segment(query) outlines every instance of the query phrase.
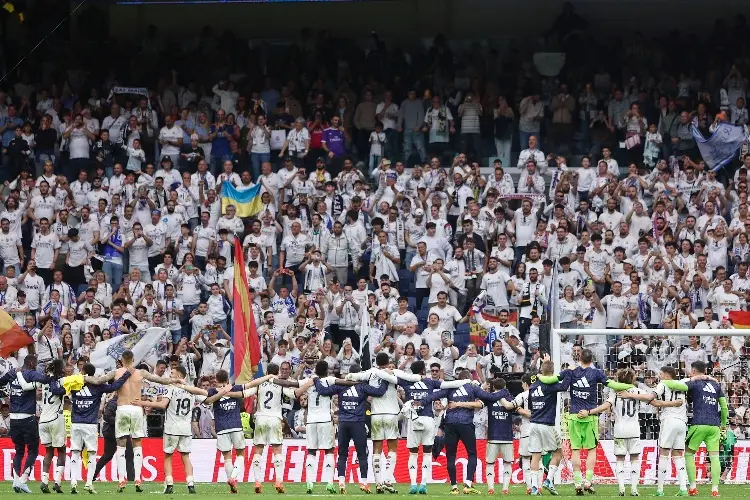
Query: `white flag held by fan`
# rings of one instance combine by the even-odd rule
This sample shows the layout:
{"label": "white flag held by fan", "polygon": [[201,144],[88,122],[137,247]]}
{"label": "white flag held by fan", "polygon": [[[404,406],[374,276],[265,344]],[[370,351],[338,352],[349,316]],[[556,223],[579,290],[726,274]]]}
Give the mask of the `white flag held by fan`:
{"label": "white flag held by fan", "polygon": [[359,327],[360,345],[360,357],[363,371],[372,368],[372,358],[370,346],[371,328],[369,311],[367,310],[366,306],[361,306],[361,319]]}
{"label": "white flag held by fan", "polygon": [[158,357],[160,346],[166,345],[168,330],[164,328],[153,327],[139,332],[117,336],[107,341],[99,342],[91,353],[90,360],[95,367],[106,372],[115,369],[116,361],[120,359],[125,350],[133,351],[135,366],[144,361],[151,361],[155,363],[158,359],[149,359]]}

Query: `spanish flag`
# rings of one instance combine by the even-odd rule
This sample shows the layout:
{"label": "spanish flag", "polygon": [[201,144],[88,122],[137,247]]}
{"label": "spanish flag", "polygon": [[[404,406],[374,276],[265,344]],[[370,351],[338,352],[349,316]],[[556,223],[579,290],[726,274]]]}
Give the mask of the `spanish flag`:
{"label": "spanish flag", "polygon": [[729,311],[729,318],[733,323],[734,327],[737,329],[750,329],[750,312],[744,311]]}
{"label": "spanish flag", "polygon": [[254,379],[258,371],[261,358],[260,340],[256,325],[249,292],[248,280],[246,275],[245,260],[243,255],[241,243],[235,238],[234,249],[235,253],[234,264],[233,307],[233,329],[234,367],[235,383],[244,384]]}
{"label": "spanish flag", "polygon": [[26,333],[15,321],[8,313],[0,308],[0,357],[7,357],[12,353],[27,345],[33,343],[33,338]]}
{"label": "spanish flag", "polygon": [[229,182],[222,183],[222,213],[226,214],[226,210],[229,205],[233,205],[236,209],[236,216],[241,218],[250,217],[260,212],[263,208],[260,191],[262,186],[260,183],[247,190],[240,191]]}

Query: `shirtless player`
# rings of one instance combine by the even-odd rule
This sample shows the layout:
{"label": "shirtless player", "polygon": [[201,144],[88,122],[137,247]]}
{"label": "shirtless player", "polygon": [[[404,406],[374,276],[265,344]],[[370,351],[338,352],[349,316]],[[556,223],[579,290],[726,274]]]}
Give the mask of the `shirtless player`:
{"label": "shirtless player", "polygon": [[122,492],[127,484],[127,474],[125,454],[125,449],[128,435],[132,438],[133,444],[135,481],[136,492],[142,492],[141,483],[141,474],[143,458],[143,453],[141,441],[145,434],[145,421],[143,408],[134,404],[140,400],[143,380],[165,385],[182,383],[181,379],[158,377],[145,370],[133,370],[134,361],[132,351],[126,350],[121,355],[122,366],[113,372],[112,379],[118,379],[129,370],[133,373],[118,391],[118,398],[115,425],[115,436],[117,440],[116,460],[119,479],[118,492]]}

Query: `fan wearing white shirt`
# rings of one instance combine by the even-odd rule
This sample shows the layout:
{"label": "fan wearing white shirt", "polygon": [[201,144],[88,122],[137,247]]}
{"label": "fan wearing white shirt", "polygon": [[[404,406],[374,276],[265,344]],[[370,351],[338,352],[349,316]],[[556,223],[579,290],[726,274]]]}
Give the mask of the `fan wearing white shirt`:
{"label": "fan wearing white shirt", "polygon": [[161,128],[158,138],[158,142],[162,145],[161,154],[162,161],[166,158],[170,158],[172,164],[176,164],[179,160],[180,149],[183,145],[184,135],[182,128],[174,124],[174,117],[170,114],[165,114],[164,118],[165,126]]}
{"label": "fan wearing white shirt", "polygon": [[519,155],[519,158],[517,166],[520,169],[524,168],[530,161],[544,171],[548,167],[546,158],[543,152],[537,148],[538,141],[536,136],[530,136],[528,142],[528,148],[523,150]]}
{"label": "fan wearing white shirt", "polygon": [[451,332],[451,334],[455,333],[456,324],[465,322],[468,320],[468,316],[462,316],[455,307],[447,303],[448,299],[448,294],[444,291],[440,291],[437,295],[437,303],[431,307],[428,314],[434,314],[438,316],[440,330]]}

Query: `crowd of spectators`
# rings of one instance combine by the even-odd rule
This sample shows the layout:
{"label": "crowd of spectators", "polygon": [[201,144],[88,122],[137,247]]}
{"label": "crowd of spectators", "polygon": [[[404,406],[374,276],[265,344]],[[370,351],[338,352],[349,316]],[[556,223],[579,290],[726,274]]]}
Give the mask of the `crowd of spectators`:
{"label": "crowd of spectators", "polygon": [[[199,45],[174,46],[151,28],[142,48],[142,68],[69,68],[50,75],[28,65],[0,93],[2,210],[0,214],[0,304],[35,341],[5,361],[12,366],[34,351],[42,366],[53,358],[64,358],[68,372],[76,373],[100,341],[156,325],[169,329],[163,360],[150,368],[163,373],[182,363],[192,384],[210,384],[217,370],[230,367],[234,241],[242,243],[264,362],[280,364],[282,377],[300,377],[320,358],[337,374],[384,351],[401,370],[420,358],[440,377],[452,377],[457,368],[468,368],[481,380],[503,373],[535,371],[546,345],[551,316],[573,332],[562,340],[562,361],[571,366],[582,348],[593,349],[598,364],[609,371],[625,364],[638,369],[643,385],[652,386],[660,365],[688,366],[696,359],[712,360],[726,386],[734,421],[743,430],[750,421],[745,337],[677,337],[585,335],[584,328],[732,328],[729,311],[746,309],[750,292],[747,194],[750,157],[746,151],[718,174],[704,164],[688,125],[694,121],[706,137],[720,112],[734,125],[747,126],[748,51],[727,45],[704,65],[673,57],[678,49],[700,56],[706,47],[675,32],[667,40],[636,39],[608,47],[610,66],[571,56],[558,76],[542,76],[530,62],[533,54],[513,49],[506,54],[454,52],[442,35],[424,52],[390,48],[374,35],[367,50],[343,49],[339,40],[308,36],[258,73],[244,64],[262,56],[237,44],[237,52],[223,50],[233,37],[204,30]],[[222,185],[230,183],[241,192],[261,183],[262,211],[252,218],[239,218],[233,205],[222,208]],[[469,344],[470,310],[474,303],[492,305],[500,318],[488,345]],[[224,75],[210,76],[184,61],[217,54]],[[369,315],[370,343],[362,344],[362,315]],[[299,433],[303,420],[290,419],[289,433]],[[163,58],[177,47],[174,69]],[[582,48],[565,37],[564,52]],[[719,24],[708,39],[724,36]]]}

